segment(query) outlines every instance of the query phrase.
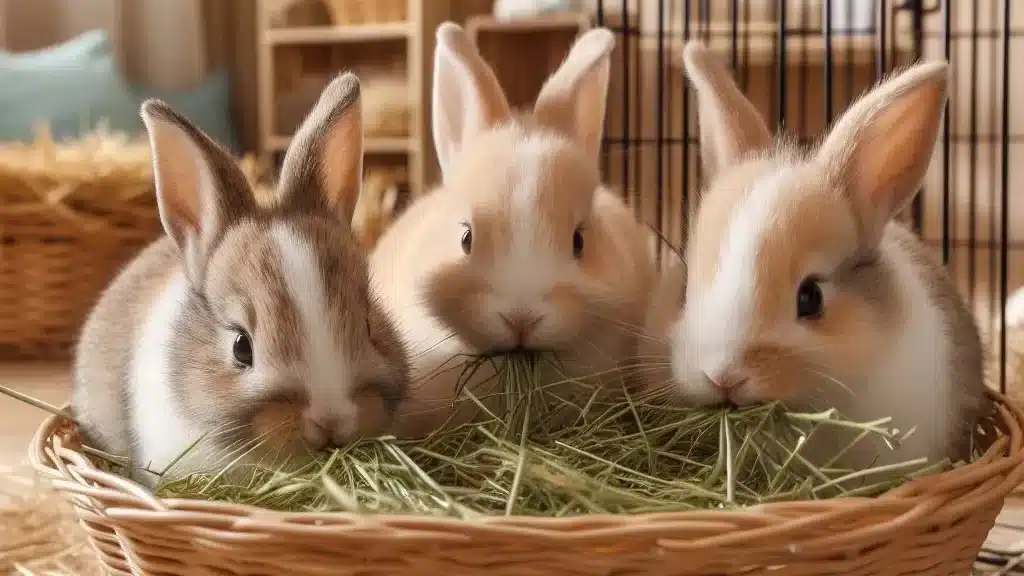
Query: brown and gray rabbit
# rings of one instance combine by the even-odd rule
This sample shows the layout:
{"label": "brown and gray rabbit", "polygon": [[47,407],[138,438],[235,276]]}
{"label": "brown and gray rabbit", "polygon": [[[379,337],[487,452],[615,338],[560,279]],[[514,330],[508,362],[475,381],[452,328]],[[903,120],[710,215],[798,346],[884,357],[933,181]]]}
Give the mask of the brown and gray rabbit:
{"label": "brown and gray rabbit", "polygon": [[[258,444],[251,454],[266,458],[271,450],[288,457],[385,430],[407,388],[407,358],[394,326],[370,292],[366,260],[348,225],[361,187],[362,137],[359,82],[352,74],[342,74],[326,88],[287,150],[274,203],[260,207],[242,172],[224,149],[160,101],[146,101],[141,110],[151,143],[159,214],[167,235],[144,250],[110,285],[86,321],[75,356],[73,413],[89,441],[104,450],[131,458],[137,465],[161,470],[201,439],[174,467],[172,477],[221,466]],[[156,479],[141,473],[139,479],[150,484]]]}

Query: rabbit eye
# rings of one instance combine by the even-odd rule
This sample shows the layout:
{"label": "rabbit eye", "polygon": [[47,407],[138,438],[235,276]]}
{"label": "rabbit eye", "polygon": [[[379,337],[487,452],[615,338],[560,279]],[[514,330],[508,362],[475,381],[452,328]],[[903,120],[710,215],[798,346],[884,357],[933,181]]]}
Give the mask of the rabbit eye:
{"label": "rabbit eye", "polygon": [[798,288],[797,301],[797,313],[798,319],[805,320],[812,320],[820,318],[823,314],[824,302],[823,294],[820,285],[820,279],[813,277],[808,277],[803,280]]}
{"label": "rabbit eye", "polygon": [[574,231],[573,240],[573,257],[577,259],[581,258],[583,249],[583,241],[582,230],[578,228]]}
{"label": "rabbit eye", "polygon": [[472,247],[472,230],[468,224],[464,224],[465,229],[461,238],[461,246],[464,254],[469,255],[471,251]]}
{"label": "rabbit eye", "polygon": [[233,343],[233,356],[234,360],[239,366],[247,368],[253,366],[253,353],[251,340],[249,335],[243,330],[238,330]]}

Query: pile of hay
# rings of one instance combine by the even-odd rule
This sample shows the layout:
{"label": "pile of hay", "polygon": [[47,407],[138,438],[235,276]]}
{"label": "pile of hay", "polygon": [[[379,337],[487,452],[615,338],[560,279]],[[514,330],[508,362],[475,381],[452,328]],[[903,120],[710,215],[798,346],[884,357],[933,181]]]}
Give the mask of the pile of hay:
{"label": "pile of hay", "polygon": [[[536,382],[546,358],[516,356],[471,359],[464,368],[468,375],[485,363],[493,363],[501,385],[499,407],[463,388],[459,400],[474,403],[484,417],[472,423],[448,426],[422,440],[400,440],[389,437],[366,439],[295,466],[265,466],[240,463],[253,446],[243,446],[225,459],[232,462],[216,473],[173,478],[173,463],[156,489],[159,496],[223,501],[293,512],[345,511],[374,514],[403,514],[470,518],[493,515],[517,515],[558,517],[585,514],[630,514],[741,507],[760,503],[879,495],[911,479],[949,469],[959,463],[914,460],[859,470],[845,469],[835,463],[857,443],[879,438],[895,449],[908,435],[890,427],[890,418],[854,423],[832,409],[821,413],[795,413],[776,403],[740,408],[687,408],[675,406],[656,395],[639,398],[625,389],[593,389],[573,403]],[[824,433],[839,440],[829,461],[813,463],[803,452],[812,437]],[[127,460],[83,447],[103,467],[116,472]],[[34,406],[66,416],[61,410],[1,386],[0,391]]]}
{"label": "pile of hay", "polygon": [[17,573],[27,576],[36,574],[54,576],[83,576],[101,573],[99,562],[69,504],[51,485],[27,470],[2,469],[0,473],[0,574]]}
{"label": "pile of hay", "polygon": [[829,463],[817,467],[800,453],[808,438],[826,427],[849,439],[847,445],[837,447],[837,458],[856,442],[877,436],[896,446],[901,434],[887,426],[889,419],[860,423],[847,421],[834,411],[812,414],[792,413],[777,403],[738,409],[700,409],[673,407],[658,398],[634,398],[625,391],[592,394],[585,402],[572,405],[576,418],[568,425],[546,426],[545,417],[566,408],[564,399],[532,383],[539,358],[512,357],[473,360],[469,365],[496,361],[507,401],[501,414],[490,413],[483,402],[464,389],[466,401],[475,402],[487,417],[476,423],[448,427],[421,441],[381,438],[364,440],[295,469],[235,465],[215,475],[195,475],[163,483],[157,490],[160,496],[218,500],[288,511],[342,511],[443,516],[465,518],[487,515],[565,516],[581,514],[627,514],[735,507],[766,502],[878,495],[914,477],[950,468],[951,463],[919,460],[865,470],[842,469]]}
{"label": "pile of hay", "polygon": [[[88,227],[109,226],[109,214],[130,210],[134,202],[155,211],[151,151],[147,137],[131,137],[124,133],[111,131],[102,125],[80,138],[72,141],[55,141],[45,125],[39,128],[35,141],[29,143],[15,142],[0,143],[0,215],[14,219],[28,215],[54,215],[76,221]],[[266,187],[267,166],[248,156],[239,160],[240,167],[250,182],[261,189]],[[157,218],[154,211],[150,219]]]}
{"label": "pile of hay", "polygon": [[67,233],[73,230],[100,231],[150,237],[159,226],[152,191],[152,170],[148,142],[129,138],[123,134],[110,132],[101,128],[73,142],[55,142],[46,128],[41,128],[35,141],[30,143],[13,142],[0,144],[0,226],[7,235],[19,235],[23,229],[35,233]]}

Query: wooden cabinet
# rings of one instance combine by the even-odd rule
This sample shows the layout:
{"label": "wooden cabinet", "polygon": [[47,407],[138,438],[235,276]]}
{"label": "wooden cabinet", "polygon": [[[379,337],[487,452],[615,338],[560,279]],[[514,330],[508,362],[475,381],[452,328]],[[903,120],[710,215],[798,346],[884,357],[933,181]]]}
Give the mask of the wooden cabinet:
{"label": "wooden cabinet", "polygon": [[294,131],[315,102],[326,83],[341,71],[349,70],[359,75],[363,88],[366,170],[382,167],[394,172],[394,167],[407,174],[409,190],[416,195],[430,185],[423,166],[431,160],[427,107],[429,103],[429,68],[435,28],[447,13],[446,2],[427,0],[260,0],[257,18],[259,149],[260,155],[278,158],[286,148]]}

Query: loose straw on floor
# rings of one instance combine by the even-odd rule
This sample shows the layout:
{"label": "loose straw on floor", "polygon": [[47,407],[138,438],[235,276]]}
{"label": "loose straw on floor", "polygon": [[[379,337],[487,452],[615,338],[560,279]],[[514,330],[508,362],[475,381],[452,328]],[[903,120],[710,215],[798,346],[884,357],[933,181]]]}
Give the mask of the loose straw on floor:
{"label": "loose straw on floor", "polygon": [[0,474],[0,574],[63,576],[87,576],[101,573],[99,563],[68,502],[44,480],[39,478],[29,469],[1,469]]}

